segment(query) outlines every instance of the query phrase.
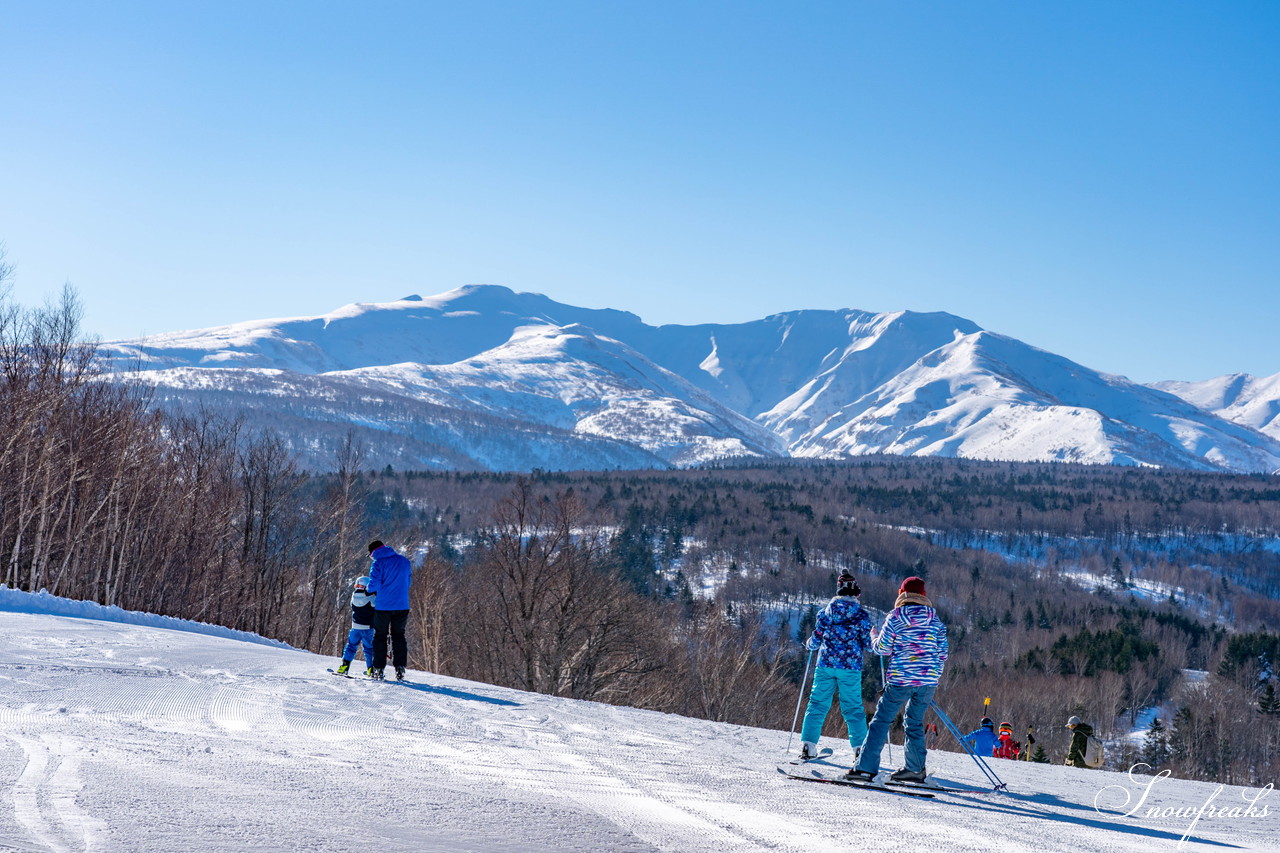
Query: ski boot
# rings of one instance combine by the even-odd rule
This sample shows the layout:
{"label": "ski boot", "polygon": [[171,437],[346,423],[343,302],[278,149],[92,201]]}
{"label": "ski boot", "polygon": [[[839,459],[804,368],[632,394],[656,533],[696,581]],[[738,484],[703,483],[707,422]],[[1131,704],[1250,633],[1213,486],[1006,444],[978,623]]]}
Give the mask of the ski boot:
{"label": "ski boot", "polygon": [[924,768],[918,771],[913,771],[903,768],[891,774],[890,781],[908,783],[923,784],[926,779],[927,772]]}
{"label": "ski boot", "polygon": [[803,741],[798,758],[801,761],[809,761],[814,759],[817,754],[817,745]]}
{"label": "ski boot", "polygon": [[370,673],[369,677],[374,680],[384,680],[384,670],[380,668],[371,668],[368,672]]}
{"label": "ski boot", "polygon": [[405,667],[399,666],[395,666],[395,677],[397,681],[405,681]]}
{"label": "ski boot", "polygon": [[343,660],[339,667],[336,669],[336,673],[342,675],[347,675],[350,665],[351,661]]}
{"label": "ski boot", "polygon": [[877,774],[873,772],[860,770],[854,767],[840,777],[843,781],[847,781],[863,783],[871,783]]}

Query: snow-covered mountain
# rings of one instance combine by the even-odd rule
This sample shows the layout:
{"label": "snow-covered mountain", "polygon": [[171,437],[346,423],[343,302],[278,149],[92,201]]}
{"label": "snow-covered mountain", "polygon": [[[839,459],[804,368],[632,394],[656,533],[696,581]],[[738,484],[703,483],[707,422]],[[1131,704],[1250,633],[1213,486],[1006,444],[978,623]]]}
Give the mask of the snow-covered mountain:
{"label": "snow-covered mountain", "polygon": [[1267,377],[1257,377],[1247,374],[1231,374],[1200,382],[1167,381],[1156,383],[1152,387],[1172,393],[1203,409],[1223,418],[1280,439],[1280,374]]}
{"label": "snow-covered mountain", "polygon": [[251,322],[104,344],[101,351],[120,379],[154,384],[159,402],[175,408],[209,402],[248,409],[253,419],[285,427],[310,465],[321,468],[342,434],[355,427],[376,463],[406,467],[514,469],[643,467],[691,464],[734,456],[844,457],[872,453],[955,456],[1022,461],[1070,461],[1270,472],[1280,469],[1280,438],[1217,416],[1164,391],[1102,374],[945,313],[798,310],[747,323],[650,326],[625,311],[580,308],[498,286],[469,286],[425,299],[351,305],[319,317]]}
{"label": "snow-covered mountain", "polygon": [[[927,764],[934,778],[964,790],[924,799],[788,780],[776,771],[786,758],[787,733],[528,693],[414,671],[409,685],[339,678],[324,673],[337,660],[263,643],[251,635],[0,588],[0,850],[123,852],[272,850],[347,851],[682,853],[912,850],[955,853],[1144,853],[1185,850],[1273,851],[1280,848],[1280,827],[1270,791],[1055,765],[992,760],[1008,791],[994,794],[972,761],[961,753],[930,750]],[[851,763],[847,741],[824,739],[835,755],[815,767],[837,775]],[[901,765],[901,746],[884,751],[883,769]]]}

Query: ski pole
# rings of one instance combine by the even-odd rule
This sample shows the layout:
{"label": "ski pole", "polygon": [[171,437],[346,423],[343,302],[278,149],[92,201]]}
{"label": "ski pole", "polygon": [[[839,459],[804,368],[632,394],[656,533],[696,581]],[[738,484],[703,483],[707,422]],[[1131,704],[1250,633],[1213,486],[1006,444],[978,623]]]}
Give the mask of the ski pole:
{"label": "ski pole", "polygon": [[956,738],[964,750],[975,762],[997,791],[1007,787],[986,763],[968,744],[959,730],[941,708],[935,702],[930,705],[952,735]]}
{"label": "ski pole", "polygon": [[981,757],[977,755],[964,739],[963,735],[956,726],[935,701],[931,703],[931,707],[945,726],[979,767],[987,778],[993,785],[995,791],[1007,790],[1007,786]]}
{"label": "ski pole", "polygon": [[804,696],[806,685],[808,684],[810,668],[818,650],[815,649],[810,651],[806,665],[806,669],[799,693],[792,727],[789,736],[786,749],[788,753],[791,751],[792,740],[795,734],[795,730],[798,722],[801,704]]}
{"label": "ski pole", "polygon": [[[881,696],[887,689],[887,685],[885,682],[884,657],[878,656],[881,678]],[[892,731],[892,725],[891,723],[889,733],[886,734],[885,743],[889,751],[889,764],[891,767],[893,763],[892,752],[892,744],[890,735]]]}

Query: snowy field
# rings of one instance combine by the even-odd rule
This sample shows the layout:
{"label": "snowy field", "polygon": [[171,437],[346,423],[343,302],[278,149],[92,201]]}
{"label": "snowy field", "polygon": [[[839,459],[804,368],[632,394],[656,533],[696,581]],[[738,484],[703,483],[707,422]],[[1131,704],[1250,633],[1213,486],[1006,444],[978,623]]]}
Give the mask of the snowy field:
{"label": "snowy field", "polygon": [[[324,673],[335,660],[276,646],[179,629],[46,613],[56,600],[9,592],[0,598],[0,849],[27,851],[475,851],[485,853],[540,851],[1041,851],[1280,850],[1280,801],[1269,791],[1245,814],[1258,792],[1160,778],[1131,816],[1150,777],[995,761],[1011,792],[943,794],[933,801],[788,780],[777,773],[788,734],[531,694],[415,672],[411,686],[343,679]],[[978,789],[977,770],[965,756],[934,752],[929,764],[936,777]],[[848,761],[848,744],[828,740],[838,762]]]}

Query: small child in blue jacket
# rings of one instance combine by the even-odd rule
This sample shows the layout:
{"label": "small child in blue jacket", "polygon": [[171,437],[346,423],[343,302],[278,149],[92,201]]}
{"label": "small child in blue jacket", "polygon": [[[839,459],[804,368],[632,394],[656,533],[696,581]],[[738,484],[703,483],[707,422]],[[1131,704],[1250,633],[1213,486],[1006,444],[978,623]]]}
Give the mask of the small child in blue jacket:
{"label": "small child in blue jacket", "polygon": [[999,740],[994,730],[994,724],[991,718],[984,716],[978,729],[963,736],[962,740],[980,757],[992,757],[995,748],[999,747]]}
{"label": "small child in blue jacket", "polygon": [[351,615],[352,623],[347,642],[342,655],[342,661],[336,673],[346,675],[358,649],[362,644],[367,675],[373,659],[374,630],[373,626],[375,593],[368,593],[369,577],[361,577],[356,580],[351,599]]}

